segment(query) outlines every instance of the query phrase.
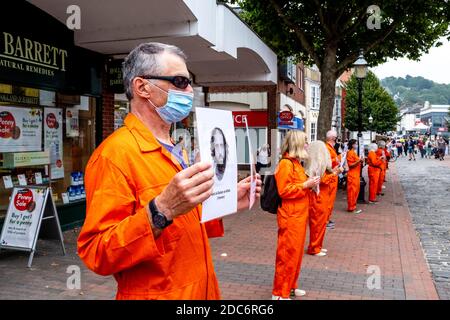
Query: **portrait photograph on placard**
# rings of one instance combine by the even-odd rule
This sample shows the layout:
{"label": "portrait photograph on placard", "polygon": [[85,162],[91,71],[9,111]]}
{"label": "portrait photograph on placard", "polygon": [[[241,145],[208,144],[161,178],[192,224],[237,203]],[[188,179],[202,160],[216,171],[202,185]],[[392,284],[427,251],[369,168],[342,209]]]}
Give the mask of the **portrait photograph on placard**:
{"label": "portrait photograph on placard", "polygon": [[196,117],[198,141],[201,161],[210,162],[214,173],[214,181],[213,192],[210,198],[203,202],[202,209],[202,223],[219,217],[237,212],[237,165],[236,146],[233,120],[231,112],[223,110],[204,108],[196,108]]}

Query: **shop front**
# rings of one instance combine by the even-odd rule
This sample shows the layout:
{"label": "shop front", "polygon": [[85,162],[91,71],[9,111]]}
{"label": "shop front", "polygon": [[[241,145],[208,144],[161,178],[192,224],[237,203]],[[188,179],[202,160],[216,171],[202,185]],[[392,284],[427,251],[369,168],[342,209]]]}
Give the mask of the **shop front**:
{"label": "shop front", "polygon": [[249,133],[255,159],[256,161],[256,151],[262,146],[267,143],[268,117],[267,111],[232,111],[234,122],[236,138],[236,144],[238,160],[238,164],[241,166],[250,164],[250,159],[249,148],[246,133],[246,128],[245,121],[247,121],[249,129]]}
{"label": "shop front", "polygon": [[[19,1],[9,5],[10,15],[0,22],[0,173],[2,177],[0,184],[0,226],[4,220],[13,188],[39,185],[51,187],[61,224],[64,230],[81,223],[85,214],[85,197],[83,183],[83,173],[87,162],[96,145],[95,136],[96,124],[96,110],[101,92],[100,74],[102,57],[87,50],[74,46],[73,33],[66,26],[39,9],[26,2]],[[10,28],[21,20],[21,27]]]}

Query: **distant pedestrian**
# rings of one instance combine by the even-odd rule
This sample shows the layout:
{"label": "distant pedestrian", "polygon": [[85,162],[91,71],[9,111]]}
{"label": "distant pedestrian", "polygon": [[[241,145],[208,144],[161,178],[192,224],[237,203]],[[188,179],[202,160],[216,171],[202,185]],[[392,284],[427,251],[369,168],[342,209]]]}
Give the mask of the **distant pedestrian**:
{"label": "distant pedestrian", "polygon": [[416,161],[415,154],[416,151],[415,150],[416,142],[412,139],[411,135],[406,143],[409,157],[409,161],[413,160]]}
{"label": "distant pedestrian", "polygon": [[440,136],[437,141],[437,147],[439,155],[439,160],[442,161],[444,160],[446,148],[447,148],[447,144],[445,140],[444,140],[442,136]]}
{"label": "distant pedestrian", "polygon": [[425,152],[424,143],[422,139],[419,139],[417,143],[417,146],[421,155],[421,158],[424,158],[425,154]]}
{"label": "distant pedestrian", "polygon": [[433,146],[431,139],[429,139],[426,143],[426,158],[431,159]]}
{"label": "distant pedestrian", "polygon": [[402,155],[403,147],[402,143],[398,140],[396,144],[397,152],[397,157],[401,157]]}
{"label": "distant pedestrian", "polygon": [[[266,168],[270,166],[270,148],[269,144],[264,144],[258,149],[257,153],[257,157],[256,170],[258,174],[262,168]],[[262,175],[261,178],[264,182],[264,179]]]}

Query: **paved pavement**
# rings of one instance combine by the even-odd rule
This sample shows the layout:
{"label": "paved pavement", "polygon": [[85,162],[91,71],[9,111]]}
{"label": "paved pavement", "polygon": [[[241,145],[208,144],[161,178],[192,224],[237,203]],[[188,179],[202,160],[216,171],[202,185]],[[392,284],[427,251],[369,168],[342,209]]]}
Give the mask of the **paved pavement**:
{"label": "paved pavement", "polygon": [[[333,219],[336,223],[336,228],[327,232],[325,246],[330,252],[325,258],[305,255],[298,286],[308,292],[304,299],[439,299],[427,266],[419,240],[412,225],[411,218],[398,178],[395,166],[389,172],[384,197],[379,205],[360,205],[364,212],[359,215],[353,215],[345,212],[346,206],[345,193],[340,191],[337,199],[336,208]],[[26,268],[27,255],[19,252],[0,252],[0,299],[113,299],[115,292],[115,282],[112,277],[99,276],[86,269],[76,254],[76,243],[77,230],[64,232],[67,255],[62,257],[58,245],[52,242],[40,241],[37,246],[40,251],[36,254],[32,269]],[[255,209],[250,212],[246,212],[230,216],[225,218],[225,237],[211,240],[212,253],[223,299],[270,299],[272,287],[277,234],[276,216]],[[66,269],[72,265],[79,266],[81,271],[81,289],[68,289],[67,282],[70,275]],[[380,284],[378,289],[377,278]]]}
{"label": "paved pavement", "polygon": [[441,161],[434,159],[423,159],[419,157],[416,161],[409,161],[405,158],[400,158],[397,162],[400,180],[413,218],[413,223],[418,233],[425,253],[426,259],[432,271],[432,275],[435,282],[438,293],[441,299],[450,300],[450,156],[445,161]]}

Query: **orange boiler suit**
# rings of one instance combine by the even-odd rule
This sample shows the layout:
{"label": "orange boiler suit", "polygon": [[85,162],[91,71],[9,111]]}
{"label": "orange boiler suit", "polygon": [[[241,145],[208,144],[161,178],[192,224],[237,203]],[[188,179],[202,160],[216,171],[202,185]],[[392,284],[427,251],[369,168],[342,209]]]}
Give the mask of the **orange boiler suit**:
{"label": "orange boiler suit", "polygon": [[[324,194],[323,202],[326,203],[327,211],[327,222],[329,221],[332,213],[337,193],[338,183],[338,176],[334,176],[330,183],[325,186],[323,190]],[[334,168],[340,164],[340,156],[338,156],[335,149],[329,143],[325,143],[326,146],[330,154],[331,161],[332,165],[332,168]],[[321,191],[322,193],[322,188]]]}
{"label": "orange boiler suit", "polygon": [[151,132],[137,117],[130,113],[126,117],[124,126],[113,133],[95,150],[87,165],[85,178],[87,211],[85,221],[78,239],[78,254],[88,268],[101,275],[113,275],[118,284],[116,299],[193,299],[197,300],[220,299],[220,292],[213,265],[208,238],[208,235],[223,236],[223,226],[221,220],[215,220],[208,224],[201,224],[201,209],[200,205],[184,215],[176,217],[171,225],[164,229],[156,240],[153,234],[147,210],[148,202],[161,193],[177,172],[182,170],[181,165],[166,148],[161,145]]}
{"label": "orange boiler suit", "polygon": [[325,201],[329,198],[323,190],[327,190],[330,183],[333,183],[336,176],[335,174],[325,172],[321,179],[319,186],[319,195],[314,190],[310,190],[309,222],[310,232],[310,241],[307,252],[308,254],[313,255],[321,252],[325,235],[328,216],[328,203]]}
{"label": "orange boiler suit", "polygon": [[[275,176],[277,187],[282,203],[277,212],[278,232],[278,238],[274,279],[273,294],[285,298],[289,297],[291,289],[297,289],[297,282],[300,272],[301,264],[304,251],[304,247],[308,217],[309,197],[310,189],[301,187],[308,179],[302,166],[298,160],[294,158],[290,158],[292,161],[284,159],[280,160]],[[286,153],[283,157],[287,158],[289,157]]]}
{"label": "orange boiler suit", "polygon": [[360,189],[360,179],[361,165],[360,158],[353,149],[352,149],[347,152],[347,163],[349,167],[349,171],[347,173],[347,205],[348,203],[347,211],[354,211],[356,208],[357,201]]}
{"label": "orange boiler suit", "polygon": [[[384,183],[387,169],[387,164],[388,166],[387,160],[382,160],[381,170],[380,177],[377,190],[377,195],[381,195],[382,191],[382,187]],[[387,149],[383,149],[379,148],[380,149],[377,149],[376,153],[379,158],[382,156],[383,152],[384,151],[386,158],[390,157],[390,154]]]}
{"label": "orange boiler suit", "polygon": [[369,201],[376,201],[376,197],[378,189],[378,185],[380,182],[380,176],[381,174],[383,161],[377,156],[376,152],[372,151],[370,151],[368,155],[368,160],[369,168],[368,166],[369,186]]}

